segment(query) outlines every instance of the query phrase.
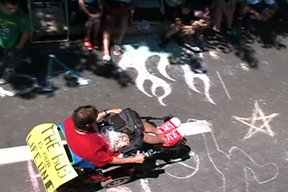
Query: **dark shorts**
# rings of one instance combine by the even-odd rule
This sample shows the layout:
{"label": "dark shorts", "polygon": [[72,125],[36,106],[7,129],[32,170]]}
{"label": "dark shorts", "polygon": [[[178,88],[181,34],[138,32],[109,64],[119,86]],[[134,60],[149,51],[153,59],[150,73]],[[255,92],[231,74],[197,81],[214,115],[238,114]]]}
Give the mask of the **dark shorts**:
{"label": "dark shorts", "polygon": [[[88,20],[89,19],[87,14],[81,9],[78,3],[79,2],[69,2],[68,6],[69,14],[69,23],[71,26],[76,25],[82,24]],[[95,3],[85,3],[86,7],[90,13],[98,13],[101,11],[99,7],[97,2]]]}
{"label": "dark shorts", "polygon": [[20,66],[20,65],[22,58],[22,54],[21,50],[15,49],[17,48],[8,50],[1,47],[0,48],[0,59],[3,63],[5,67],[13,68],[14,69]]}

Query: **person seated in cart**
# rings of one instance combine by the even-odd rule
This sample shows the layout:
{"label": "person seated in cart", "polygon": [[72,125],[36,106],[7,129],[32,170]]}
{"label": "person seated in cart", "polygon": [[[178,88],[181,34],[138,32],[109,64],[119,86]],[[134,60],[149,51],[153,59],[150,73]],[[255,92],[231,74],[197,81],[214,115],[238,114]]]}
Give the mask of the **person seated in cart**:
{"label": "person seated in cart", "polygon": [[[111,114],[118,114],[123,111],[120,109],[110,109],[99,112],[94,105],[87,105],[85,106],[81,106],[74,111],[72,116],[65,120],[64,124],[65,128],[65,133],[68,145],[73,152],[80,157],[84,159],[89,161],[98,167],[104,167],[111,164],[128,164],[135,163],[142,164],[145,159],[145,155],[140,153],[134,156],[128,157],[123,158],[118,155],[120,155],[119,151],[112,151],[106,141],[102,138],[101,133],[101,127],[98,122],[100,122],[102,119]],[[176,144],[183,138],[183,134],[180,134],[177,130],[177,128],[180,124],[180,120],[178,119],[179,123],[174,123],[170,120],[165,123],[158,128],[149,123],[142,121],[143,125],[143,142],[151,144],[161,144],[165,147],[170,147]],[[173,137],[170,135],[173,134]]]}

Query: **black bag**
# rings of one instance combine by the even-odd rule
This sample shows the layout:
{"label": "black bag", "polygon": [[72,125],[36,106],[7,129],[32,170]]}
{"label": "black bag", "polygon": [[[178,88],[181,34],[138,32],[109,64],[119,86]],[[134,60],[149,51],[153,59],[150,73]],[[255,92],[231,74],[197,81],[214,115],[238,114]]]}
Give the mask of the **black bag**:
{"label": "black bag", "polygon": [[144,127],[139,115],[137,112],[129,108],[126,108],[119,114],[114,115],[110,117],[107,117],[105,120],[109,125],[113,127],[114,130],[120,132],[124,133],[128,135],[130,140],[130,145],[121,149],[120,152],[126,154],[130,154],[134,152],[135,152],[142,147],[143,141],[143,135]]}

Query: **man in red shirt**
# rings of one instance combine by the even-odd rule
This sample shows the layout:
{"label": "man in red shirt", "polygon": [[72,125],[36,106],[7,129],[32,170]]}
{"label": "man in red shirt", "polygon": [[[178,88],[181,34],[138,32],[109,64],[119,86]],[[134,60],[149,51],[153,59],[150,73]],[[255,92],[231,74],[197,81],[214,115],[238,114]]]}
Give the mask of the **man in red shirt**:
{"label": "man in red shirt", "polygon": [[[118,164],[143,163],[145,159],[145,154],[138,154],[133,157],[121,158],[123,157],[118,157],[119,153],[114,153],[110,150],[108,144],[101,138],[100,131],[100,127],[96,124],[103,118],[110,114],[118,114],[123,110],[119,109],[111,109],[100,112],[92,105],[88,105],[86,106],[82,106],[75,110],[72,116],[67,119],[64,123],[65,129],[65,133],[68,145],[75,154],[84,159],[89,161],[94,164],[98,167],[102,167],[106,166],[110,164]],[[143,141],[147,143],[154,144],[161,143],[167,146],[173,143],[175,143],[175,139],[170,140],[170,138],[165,135],[165,131],[158,129],[152,125],[148,123],[143,121],[144,128],[143,135],[144,133]],[[176,141],[182,139],[181,135]],[[148,134],[153,133],[154,135]]]}

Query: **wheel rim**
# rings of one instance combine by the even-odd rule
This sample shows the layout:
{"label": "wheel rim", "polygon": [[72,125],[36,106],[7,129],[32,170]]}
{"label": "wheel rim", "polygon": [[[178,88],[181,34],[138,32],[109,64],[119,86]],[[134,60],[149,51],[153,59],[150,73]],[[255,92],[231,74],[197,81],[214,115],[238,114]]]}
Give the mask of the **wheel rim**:
{"label": "wheel rim", "polygon": [[129,180],[130,182],[131,176],[123,176],[125,177],[121,177],[109,180],[107,183],[105,181],[106,185],[104,183],[104,186],[102,187],[106,188],[110,188],[118,186],[128,182]]}

